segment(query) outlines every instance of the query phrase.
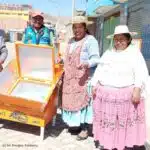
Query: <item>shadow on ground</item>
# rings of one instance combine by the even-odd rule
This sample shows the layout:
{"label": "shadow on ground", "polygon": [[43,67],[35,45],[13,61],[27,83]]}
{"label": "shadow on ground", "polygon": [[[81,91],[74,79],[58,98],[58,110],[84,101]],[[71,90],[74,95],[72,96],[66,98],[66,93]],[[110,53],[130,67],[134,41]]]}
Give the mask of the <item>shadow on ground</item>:
{"label": "shadow on ground", "polygon": [[[16,122],[9,121],[5,120],[0,120],[0,124],[1,124],[0,128],[6,128],[4,129],[14,130],[20,132],[32,134],[38,136],[40,135],[40,127],[38,127],[30,125],[20,123]],[[49,125],[48,123],[45,129],[45,133],[44,137],[45,139],[49,137],[50,135],[50,137],[54,137],[54,138],[59,136],[64,129],[68,130],[67,129],[67,125],[63,122],[61,118],[61,114],[57,114],[56,121],[55,127],[54,125],[53,127],[50,121]],[[92,136],[92,127],[90,124],[89,131],[89,136],[93,137]],[[77,134],[75,131],[73,134]]]}
{"label": "shadow on ground", "polygon": [[[30,125],[20,123],[16,122],[9,121],[5,120],[0,120],[0,124],[1,124],[0,128],[9,129],[9,130],[13,130],[17,131],[31,134],[39,136],[40,134],[40,127],[38,127]],[[48,123],[45,129],[45,139],[50,136],[55,137],[59,136],[62,131],[67,127],[63,122],[61,118],[61,115],[59,114],[57,114],[56,123],[56,125],[54,126],[51,125],[51,121],[49,124]]]}

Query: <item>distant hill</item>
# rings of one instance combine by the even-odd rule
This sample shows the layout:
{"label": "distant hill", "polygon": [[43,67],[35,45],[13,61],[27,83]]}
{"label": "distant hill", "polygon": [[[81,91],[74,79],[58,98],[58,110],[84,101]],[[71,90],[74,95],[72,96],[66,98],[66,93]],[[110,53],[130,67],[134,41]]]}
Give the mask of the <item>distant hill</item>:
{"label": "distant hill", "polygon": [[44,18],[46,19],[44,19],[46,23],[50,23],[55,25],[56,24],[58,23],[58,25],[63,26],[69,23],[71,19],[71,17],[65,16],[53,16],[49,14],[44,14]]}

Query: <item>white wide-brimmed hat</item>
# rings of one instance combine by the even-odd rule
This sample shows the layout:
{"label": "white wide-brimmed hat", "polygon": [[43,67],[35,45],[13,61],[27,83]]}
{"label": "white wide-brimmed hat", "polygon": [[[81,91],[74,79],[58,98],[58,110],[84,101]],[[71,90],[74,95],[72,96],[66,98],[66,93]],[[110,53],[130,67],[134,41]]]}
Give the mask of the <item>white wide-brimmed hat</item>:
{"label": "white wide-brimmed hat", "polygon": [[85,16],[75,16],[74,18],[73,16],[72,23],[73,24],[77,24],[81,23],[92,24],[93,22],[92,21],[88,21],[87,17]]}
{"label": "white wide-brimmed hat", "polygon": [[110,35],[107,36],[108,39],[111,38],[115,37],[113,36],[115,35],[127,33],[131,35],[132,36],[137,35],[137,32],[130,32],[127,26],[128,25],[119,25],[115,27],[114,34]]}
{"label": "white wide-brimmed hat", "polygon": [[127,33],[130,34],[128,27],[125,25],[119,25],[115,27],[114,35]]}

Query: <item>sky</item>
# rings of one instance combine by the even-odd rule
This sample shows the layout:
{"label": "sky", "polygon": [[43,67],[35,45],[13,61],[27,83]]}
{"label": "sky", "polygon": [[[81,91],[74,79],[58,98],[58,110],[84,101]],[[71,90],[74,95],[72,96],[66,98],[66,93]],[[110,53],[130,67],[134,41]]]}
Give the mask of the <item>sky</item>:
{"label": "sky", "polygon": [[[39,10],[43,12],[48,13],[55,16],[61,15],[59,16],[71,16],[72,14],[72,0],[0,0],[0,3],[4,3],[17,4],[27,4],[32,5],[33,8],[37,10]],[[86,0],[75,0],[75,8],[79,10],[83,9],[84,11],[86,7]]]}

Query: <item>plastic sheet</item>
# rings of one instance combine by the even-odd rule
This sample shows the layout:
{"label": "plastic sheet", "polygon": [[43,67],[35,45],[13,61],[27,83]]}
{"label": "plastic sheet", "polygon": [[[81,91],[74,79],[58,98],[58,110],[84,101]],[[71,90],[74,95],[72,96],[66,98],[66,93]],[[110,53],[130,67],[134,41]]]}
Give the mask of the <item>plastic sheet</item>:
{"label": "plastic sheet", "polygon": [[52,52],[53,50],[49,48],[35,47],[31,47],[24,45],[19,47],[19,56],[20,68],[21,76],[34,78],[35,79],[53,80],[54,72],[54,68],[53,52]]}
{"label": "plastic sheet", "polygon": [[20,81],[14,89],[11,94],[11,96],[14,96],[24,98],[30,100],[39,101],[37,102],[42,102],[44,103],[48,94],[50,87],[49,85],[45,84],[38,84],[30,82]]}

